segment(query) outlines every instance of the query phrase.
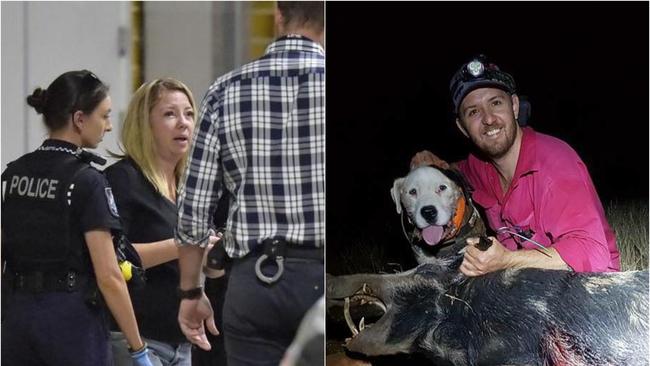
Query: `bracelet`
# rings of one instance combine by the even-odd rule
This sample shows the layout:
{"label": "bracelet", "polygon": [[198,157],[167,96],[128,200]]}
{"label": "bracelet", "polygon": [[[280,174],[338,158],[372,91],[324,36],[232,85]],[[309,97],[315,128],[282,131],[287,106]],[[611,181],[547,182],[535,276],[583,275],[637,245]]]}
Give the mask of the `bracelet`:
{"label": "bracelet", "polygon": [[180,299],[190,299],[192,300],[197,299],[201,296],[203,292],[203,288],[202,286],[198,286],[198,287],[191,289],[187,290],[183,290],[179,287],[178,289],[177,287],[177,295],[178,295]]}

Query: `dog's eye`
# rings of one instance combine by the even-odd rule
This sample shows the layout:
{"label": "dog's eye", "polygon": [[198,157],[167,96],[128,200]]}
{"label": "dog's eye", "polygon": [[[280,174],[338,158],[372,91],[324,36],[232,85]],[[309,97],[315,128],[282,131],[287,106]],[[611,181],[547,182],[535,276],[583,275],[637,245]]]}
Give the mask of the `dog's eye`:
{"label": "dog's eye", "polygon": [[448,187],[445,185],[440,185],[439,187],[439,191],[445,191]]}
{"label": "dog's eye", "polygon": [[413,196],[415,196],[417,194],[417,190],[414,188],[412,189],[411,189],[408,193]]}

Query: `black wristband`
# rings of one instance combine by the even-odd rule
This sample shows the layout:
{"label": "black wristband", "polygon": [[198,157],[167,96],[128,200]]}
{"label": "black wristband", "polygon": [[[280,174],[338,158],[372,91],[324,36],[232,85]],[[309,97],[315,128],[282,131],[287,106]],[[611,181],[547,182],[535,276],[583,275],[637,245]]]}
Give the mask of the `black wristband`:
{"label": "black wristband", "polygon": [[197,299],[202,296],[203,290],[203,288],[204,287],[200,286],[195,288],[187,290],[183,290],[179,287],[178,289],[177,287],[177,295],[178,295],[180,299]]}

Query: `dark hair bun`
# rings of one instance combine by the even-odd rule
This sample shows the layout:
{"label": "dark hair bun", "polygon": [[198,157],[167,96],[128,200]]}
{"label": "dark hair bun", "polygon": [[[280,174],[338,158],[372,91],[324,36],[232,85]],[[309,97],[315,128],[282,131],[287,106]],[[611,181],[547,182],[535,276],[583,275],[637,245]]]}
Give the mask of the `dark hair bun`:
{"label": "dark hair bun", "polygon": [[46,104],[47,100],[47,90],[42,90],[44,89],[40,88],[35,89],[31,96],[27,96],[27,103],[35,109],[37,113],[42,114]]}

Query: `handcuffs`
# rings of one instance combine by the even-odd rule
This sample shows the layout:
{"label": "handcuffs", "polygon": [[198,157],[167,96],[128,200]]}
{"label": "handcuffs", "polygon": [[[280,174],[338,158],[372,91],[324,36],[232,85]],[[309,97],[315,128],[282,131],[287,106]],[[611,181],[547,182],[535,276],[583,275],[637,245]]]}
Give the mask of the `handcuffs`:
{"label": "handcuffs", "polygon": [[[258,279],[265,283],[270,284],[277,282],[284,272],[284,260],[286,252],[286,242],[276,239],[268,239],[263,242],[264,248],[264,252],[257,260],[255,264],[255,272]],[[262,264],[267,260],[275,260],[275,264],[277,265],[277,270],[275,274],[270,277],[264,274],[261,270]]]}

